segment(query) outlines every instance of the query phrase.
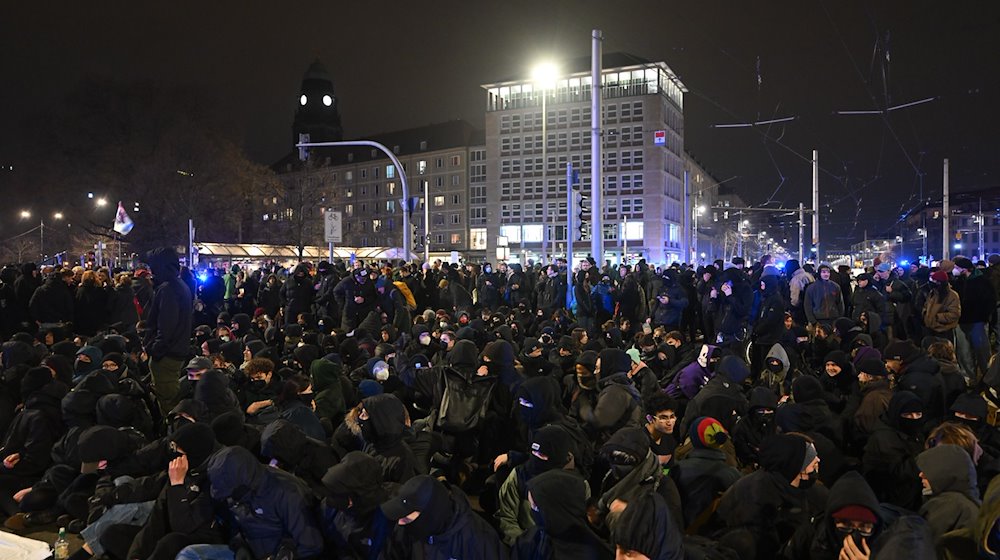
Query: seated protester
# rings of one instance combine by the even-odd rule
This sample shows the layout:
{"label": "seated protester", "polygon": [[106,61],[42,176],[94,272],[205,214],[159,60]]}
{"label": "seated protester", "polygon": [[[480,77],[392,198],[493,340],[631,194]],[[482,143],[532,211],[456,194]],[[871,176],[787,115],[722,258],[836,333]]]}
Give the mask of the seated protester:
{"label": "seated protester", "polygon": [[818,515],[813,524],[801,530],[783,551],[782,557],[816,560],[849,560],[873,558],[909,558],[915,560],[931,560],[936,558],[933,538],[924,520],[909,512],[893,509],[880,504],[870,486],[860,474],[852,471],[841,477],[830,490],[824,514]]}
{"label": "seated protester", "polygon": [[856,398],[860,400],[854,415],[853,429],[854,433],[853,442],[862,444],[876,428],[881,417],[886,411],[892,396],[887,370],[881,360],[871,359],[866,359],[857,364],[858,378],[860,393]]}
{"label": "seated protester", "polygon": [[36,367],[28,370],[20,380],[20,390],[23,407],[15,416],[4,437],[0,453],[0,510],[7,516],[18,514],[18,505],[13,496],[24,488],[29,488],[40,479],[52,462],[51,448],[64,430],[60,412],[60,404],[68,389],[63,383],[53,380],[52,371],[45,367]]}
{"label": "seated protester", "polygon": [[574,445],[567,432],[558,426],[548,425],[541,428],[534,433],[530,444],[531,450],[529,458],[512,469],[500,488],[496,515],[503,541],[507,544],[512,544],[527,530],[535,524],[527,498],[527,483],[539,474],[555,469],[566,469],[573,470],[575,466]]}
{"label": "seated protester", "polygon": [[401,394],[405,393],[403,384],[387,362],[380,358],[370,358],[362,368],[357,369],[351,373],[350,380],[356,386],[366,380],[371,380],[380,384],[384,393]]}
{"label": "seated protester", "polygon": [[360,451],[352,451],[346,455],[340,463],[330,467],[322,479],[326,495],[321,504],[321,526],[329,548],[348,558],[370,558],[405,557],[400,541],[391,537],[396,523],[387,519],[378,506],[399,490],[397,484],[384,482],[381,467],[376,459]]}
{"label": "seated protester", "polygon": [[617,558],[626,559],[671,560],[682,560],[687,557],[693,558],[696,556],[686,556],[681,532],[673,518],[673,513],[664,498],[655,492],[647,492],[638,496],[623,509],[620,521],[611,532],[611,539],[615,547]]}
{"label": "seated protester", "polygon": [[948,421],[958,422],[968,427],[975,435],[985,454],[991,458],[1000,458],[1000,432],[987,421],[988,407],[986,400],[981,395],[974,393],[966,393],[957,397],[950,409],[951,416]]}
{"label": "seated protester", "polygon": [[530,446],[538,430],[546,426],[554,425],[564,430],[573,441],[571,451],[577,459],[576,468],[585,476],[589,475],[592,455],[592,446],[585,432],[575,419],[567,416],[561,405],[559,383],[552,377],[539,377],[525,380],[515,392],[516,410],[523,433],[519,439],[519,447],[497,456],[494,462],[495,471],[501,465],[509,463],[513,467],[529,459],[531,450]]}
{"label": "seated protester", "polygon": [[656,454],[662,469],[667,472],[672,464],[672,457],[677,445],[676,426],[678,405],[675,399],[664,393],[659,392],[644,400],[644,406],[646,423],[645,427],[650,439],[650,449]]}
{"label": "seated protester", "polygon": [[656,455],[650,450],[648,433],[640,427],[626,427],[617,431],[601,448],[601,455],[610,463],[610,470],[602,482],[597,507],[605,525],[613,531],[624,506],[641,494],[647,492],[657,492],[666,499],[673,513],[673,518],[679,528],[682,521],[681,502],[676,485],[670,477],[664,475]]}
{"label": "seated protester", "polygon": [[211,369],[202,374],[194,390],[194,400],[205,405],[206,414],[202,421],[209,423],[217,417],[228,412],[241,410],[240,404],[235,394],[229,387],[229,379],[221,370]]}
{"label": "seated protester", "polygon": [[212,428],[218,442],[224,447],[235,446],[241,447],[250,451],[256,456],[260,455],[261,435],[261,429],[256,426],[246,423],[244,413],[237,411],[232,411],[224,414],[214,419],[211,423]]}
{"label": "seated protester", "polygon": [[641,425],[642,412],[640,404],[641,396],[629,376],[632,360],[622,349],[610,348],[601,351],[595,364],[593,388],[580,387],[592,394],[576,399],[577,412],[586,430],[592,434],[598,434],[598,441],[603,441],[608,435],[626,427],[637,427]]}
{"label": "seated protester", "polygon": [[544,344],[537,339],[529,339],[525,341],[521,354],[517,357],[517,361],[521,366],[524,377],[528,378],[535,377],[545,377],[554,375],[559,373],[555,366],[546,358]]}
{"label": "seated protester", "polygon": [[946,410],[950,408],[957,398],[968,390],[967,380],[958,363],[954,347],[950,341],[939,341],[931,344],[927,349],[928,355],[936,361],[940,367],[939,374],[942,381],[944,396],[944,403]]}
{"label": "seated protester", "polygon": [[301,374],[296,374],[284,381],[281,392],[274,400],[274,405],[278,412],[279,418],[286,420],[296,425],[309,437],[321,440],[326,437],[325,431],[314,411],[314,395],[309,377]]}
{"label": "seated protester", "polygon": [[792,397],[795,403],[800,405],[800,416],[799,423],[801,427],[801,431],[821,433],[838,446],[843,442],[843,429],[839,418],[832,413],[824,398],[825,394],[819,380],[811,375],[805,375],[795,379],[792,385]]}
{"label": "seated protester", "polygon": [[916,460],[923,488],[922,493],[925,499],[919,510],[920,515],[926,519],[935,539],[939,543],[944,534],[957,529],[972,530],[975,526],[981,503],[979,497],[975,468],[972,459],[966,451],[957,445],[943,444],[928,449],[917,456]]}
{"label": "seated protester", "polygon": [[196,386],[198,382],[202,377],[205,372],[213,368],[212,360],[204,356],[194,356],[185,367],[185,372],[179,381],[177,398],[180,400],[188,398],[193,398]]}
{"label": "seated protester", "polygon": [[925,421],[930,425],[938,423],[944,416],[944,391],[938,362],[908,341],[897,341],[888,345],[883,353],[887,369],[894,374],[896,389],[909,391],[919,397],[923,405],[923,410],[926,415]]}
{"label": "seated protester", "polygon": [[779,434],[766,439],[761,446],[760,455],[761,470],[754,471],[735,482],[723,496],[716,512],[729,531],[719,541],[725,543],[741,543],[748,553],[743,557],[770,558],[801,528],[809,524],[812,517],[822,512],[827,491],[821,486],[814,486],[820,466],[820,459],[814,446],[804,436],[793,434]]}
{"label": "seated protester", "polygon": [[823,389],[825,393],[825,399],[832,412],[846,419],[853,417],[854,409],[859,403],[858,395],[860,391],[856,371],[850,359],[843,351],[837,350],[827,354],[824,360],[823,372],[819,377]]}
{"label": "seated protester", "polygon": [[779,406],[775,414],[775,421],[778,433],[794,433],[806,436],[815,446],[819,455],[823,458],[823,466],[817,478],[827,487],[831,486],[846,470],[856,468],[858,462],[851,456],[846,456],[839,446],[834,443],[824,432],[817,431],[813,417],[800,403],[787,402]]}
{"label": "seated protester", "polygon": [[408,357],[420,354],[426,356],[433,364],[437,353],[440,349],[440,345],[432,345],[432,336],[429,328],[427,324],[415,324],[411,330],[411,337],[410,341],[404,349],[403,354]]}
{"label": "seated protester", "polygon": [[554,373],[561,377],[575,373],[575,368],[576,360],[581,351],[572,337],[568,335],[564,335],[559,340],[557,347],[550,352],[549,357],[549,361],[554,365],[555,369]]}
{"label": "seated protester", "polygon": [[425,475],[420,475],[410,479],[401,487],[397,496],[383,503],[381,509],[386,518],[398,524],[411,557],[432,559],[441,558],[473,558],[485,560],[505,560],[508,556],[507,548],[502,544],[495,530],[484,520],[472,510],[467,497],[459,488]]}
{"label": "seated protester", "polygon": [[923,404],[916,395],[908,391],[897,391],[892,397],[887,410],[877,424],[864,449],[862,472],[881,500],[915,512],[920,507],[921,484],[915,459],[923,447]]}
{"label": "seated protester", "polygon": [[413,451],[404,439],[410,425],[410,420],[404,405],[396,396],[383,394],[365,398],[362,403],[358,416],[358,422],[365,445],[364,450],[378,460],[382,466],[384,479],[390,482],[403,483],[417,474],[416,458]]}
{"label": "seated protester", "polygon": [[632,361],[629,375],[643,399],[647,398],[661,391],[658,380],[655,374],[641,358],[640,352],[636,347],[625,351]]}
{"label": "seated protester", "polygon": [[721,422],[724,427],[731,429],[737,417],[745,414],[748,404],[742,390],[743,383],[751,374],[745,362],[732,354],[721,359],[716,369],[716,375],[704,385],[691,400],[686,407],[683,421],[680,426],[682,433],[687,433],[693,420],[702,415],[710,413]]}
{"label": "seated protester", "polygon": [[113,486],[115,480],[122,476],[138,476],[145,473],[139,472],[139,466],[135,458],[136,451],[146,443],[136,431],[127,429],[121,430],[107,426],[94,426],[82,432],[79,439],[80,473],[58,497],[57,508],[67,514],[58,518],[59,524],[71,532],[80,532],[88,520],[89,510],[88,501],[94,494],[99,485]]}
{"label": "seated protester", "polygon": [[275,406],[275,400],[281,392],[282,384],[280,377],[274,374],[274,362],[265,358],[253,358],[244,370],[247,380],[240,396],[240,403],[247,417],[247,423],[260,426],[265,426],[279,417],[279,412]]}
{"label": "seated protester", "polygon": [[588,489],[585,481],[578,474],[561,470],[554,470],[537,475],[527,483],[527,498],[535,525],[517,540],[512,557],[521,560],[553,560],[567,558],[586,560],[610,560],[615,557],[611,547],[590,528],[587,518],[587,505]]}
{"label": "seated protester", "polygon": [[697,358],[686,365],[670,378],[665,391],[676,398],[692,399],[707,382],[714,377],[716,368],[723,357],[723,351],[715,345],[701,345]]}
{"label": "seated protester", "polygon": [[[679,371],[697,359],[701,346],[688,341],[680,331],[675,330],[666,333],[663,339],[663,344],[657,347],[657,354],[664,353],[664,372],[660,375],[661,383],[673,378]],[[668,353],[668,349],[673,351]]]}
{"label": "seated protester", "polygon": [[718,421],[709,417],[699,417],[692,423],[689,437],[694,449],[679,462],[673,475],[681,495],[685,528],[689,527],[709,512],[713,501],[723,494],[740,476],[740,471],[726,463],[727,456],[720,448],[729,439],[729,435]]}
{"label": "seated protester", "polygon": [[790,394],[790,389],[792,380],[790,377],[790,360],[787,352],[781,343],[775,343],[771,345],[769,350],[763,361],[762,365],[763,369],[760,373],[759,380],[755,385],[766,387],[778,394],[782,396]]}
{"label": "seated protester", "polygon": [[329,423],[331,433],[340,425],[347,410],[346,397],[344,389],[349,383],[342,374],[342,364],[325,358],[314,360],[310,368],[310,375],[315,397],[316,413],[322,423]]}
{"label": "seated protester", "polygon": [[239,447],[226,447],[211,456],[208,462],[208,477],[211,484],[211,497],[217,503],[225,503],[232,521],[230,545],[197,544],[186,547],[177,556],[177,560],[196,560],[202,558],[248,557],[253,558],[305,558],[318,557],[322,554],[324,545],[322,535],[312,514],[313,509],[311,492],[297,478],[280,470],[263,465],[246,449]]}
{"label": "seated protester", "polygon": [[338,457],[335,451],[323,441],[309,437],[296,424],[284,419],[278,419],[267,426],[261,434],[261,456],[272,461],[271,465],[291,473],[301,479],[318,495],[322,495],[323,484],[322,479],[328,469],[337,463]]}
{"label": "seated protester", "polygon": [[[223,543],[223,536],[216,525],[213,505],[209,493],[209,482],[206,470],[208,458],[220,448],[209,425],[198,422],[179,427],[169,438],[170,455],[165,471],[119,485],[110,492],[97,494],[91,501],[93,506],[98,498],[102,505],[111,508],[95,524],[87,527],[82,534],[91,543],[90,532],[99,536],[99,546],[109,558],[148,558],[154,560],[172,559],[187,545],[198,543]],[[115,508],[115,503],[124,507],[146,500],[146,496],[154,501],[147,521],[143,525],[127,524],[113,524],[106,527],[108,518],[113,520],[122,516]]]}
{"label": "seated protester", "polygon": [[778,407],[778,396],[770,389],[766,387],[754,387],[750,393],[747,414],[740,417],[733,430],[732,437],[739,462],[742,466],[754,470],[758,468],[760,446],[763,441],[776,433],[775,412]]}

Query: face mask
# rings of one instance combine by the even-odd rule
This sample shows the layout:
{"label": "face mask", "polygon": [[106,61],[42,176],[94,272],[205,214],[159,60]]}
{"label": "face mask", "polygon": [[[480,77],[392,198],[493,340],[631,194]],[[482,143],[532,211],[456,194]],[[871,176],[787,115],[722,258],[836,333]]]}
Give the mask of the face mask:
{"label": "face mask", "polygon": [[900,418],[899,422],[900,428],[906,434],[913,436],[917,436],[921,435],[924,422],[923,418],[918,419]]}
{"label": "face mask", "polygon": [[818,472],[814,471],[814,472],[809,473],[808,478],[800,479],[798,488],[803,490],[811,488],[815,484]]}
{"label": "face mask", "polygon": [[230,336],[224,335],[219,338],[223,341],[221,342],[227,343],[231,341],[231,338],[229,337]]}
{"label": "face mask", "polygon": [[619,480],[623,478],[629,474],[634,469],[634,465],[624,465],[612,464],[611,468],[615,475]]}
{"label": "face mask", "polygon": [[443,329],[447,329],[448,325],[449,324],[445,321],[441,321],[440,323],[439,321],[439,326]]}
{"label": "face mask", "polygon": [[862,539],[866,539],[871,540],[871,536],[866,536],[862,534],[860,530],[851,528],[853,529],[839,528],[838,526],[837,531],[841,537],[841,540],[849,535],[850,535],[855,544],[859,550],[864,550],[862,543]]}
{"label": "face mask", "polygon": [[706,368],[708,364],[709,351],[709,347],[707,345],[703,345],[697,359],[698,364],[703,368]]}
{"label": "face mask", "polygon": [[313,402],[315,397],[315,393],[304,393],[298,395],[299,400],[308,406],[311,406]]}
{"label": "face mask", "polygon": [[259,392],[263,390],[267,387],[267,382],[263,379],[258,379],[250,381],[249,386],[250,390],[255,392]]}
{"label": "face mask", "polygon": [[369,419],[363,420],[359,419],[358,422],[363,438],[369,443],[373,443],[377,439],[377,435],[374,428],[370,418]]}
{"label": "face mask", "polygon": [[595,376],[577,376],[578,383],[581,388],[591,390],[595,388],[596,384],[596,380]]}
{"label": "face mask", "polygon": [[773,373],[779,373],[783,370],[783,366],[780,362],[778,363],[767,362],[766,367],[767,370]]}
{"label": "face mask", "polygon": [[386,368],[379,368],[374,370],[374,375],[376,380],[381,382],[386,381],[389,377],[389,370]]}
{"label": "face mask", "polygon": [[484,273],[489,274],[493,271],[492,270],[491,267],[487,267],[489,266],[485,267],[484,268]]}
{"label": "face mask", "polygon": [[421,345],[428,346],[430,343],[431,337],[427,335],[421,335],[419,338],[419,342]]}

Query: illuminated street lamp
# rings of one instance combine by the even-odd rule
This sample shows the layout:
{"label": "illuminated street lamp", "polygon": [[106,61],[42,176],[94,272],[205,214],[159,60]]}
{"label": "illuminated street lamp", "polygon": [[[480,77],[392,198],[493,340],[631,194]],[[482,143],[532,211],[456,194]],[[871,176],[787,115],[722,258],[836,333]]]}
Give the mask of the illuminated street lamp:
{"label": "illuminated street lamp", "polygon": [[103,197],[96,199],[96,202],[97,206],[104,207],[107,203],[107,199]]}

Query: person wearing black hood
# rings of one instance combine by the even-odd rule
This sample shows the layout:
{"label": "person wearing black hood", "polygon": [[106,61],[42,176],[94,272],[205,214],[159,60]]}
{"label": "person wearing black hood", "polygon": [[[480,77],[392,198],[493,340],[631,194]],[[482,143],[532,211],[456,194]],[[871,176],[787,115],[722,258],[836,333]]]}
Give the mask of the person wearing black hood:
{"label": "person wearing black hood", "polygon": [[606,527],[613,531],[620,520],[621,511],[632,501],[642,494],[650,491],[658,493],[666,499],[672,514],[672,518],[679,529],[683,523],[683,518],[680,495],[677,487],[672,478],[664,474],[657,455],[651,450],[648,434],[643,427],[625,427],[615,432],[601,448],[600,454],[607,462],[610,468],[601,482],[597,504],[597,509]]}
{"label": "person wearing black hood", "polygon": [[908,341],[897,341],[888,345],[883,353],[887,369],[895,375],[896,387],[913,393],[919,397],[923,405],[923,412],[926,416],[925,421],[928,425],[934,425],[942,419],[945,413],[943,385],[940,374],[940,365],[921,349],[913,345]]}
{"label": "person wearing black hood", "polygon": [[527,483],[527,496],[535,526],[519,538],[514,548],[512,557],[518,560],[553,560],[567,558],[586,560],[611,560],[615,556],[610,546],[593,532],[587,521],[587,485],[580,476],[563,470],[554,470],[539,475]]}
{"label": "person wearing black hood", "polygon": [[321,505],[321,527],[327,542],[335,545],[336,550],[353,558],[376,560],[383,558],[401,558],[405,556],[402,543],[392,537],[395,524],[386,518],[379,506],[398,490],[398,485],[384,481],[381,467],[376,459],[360,451],[353,451],[344,456],[340,463],[330,467],[322,478],[326,496]]}
{"label": "person wearing black hood", "polygon": [[211,425],[217,441],[224,446],[238,446],[248,450],[256,456],[260,455],[261,433],[260,428],[246,423],[243,412],[233,411],[221,415],[212,421]]}
{"label": "person wearing black hood", "polygon": [[880,501],[888,502],[900,507],[916,511],[920,504],[921,486],[915,459],[923,447],[924,407],[918,396],[908,391],[898,391],[892,397],[887,410],[869,438],[864,450],[862,472],[879,497]]}
{"label": "person wearing black hood", "polygon": [[593,374],[593,385],[590,389],[581,383],[581,388],[597,392],[596,399],[592,400],[582,395],[575,402],[580,420],[591,434],[600,434],[599,442],[623,427],[640,427],[642,414],[641,397],[628,374],[631,370],[632,360],[625,352],[619,349],[605,349],[598,355]]}
{"label": "person wearing black hood", "polygon": [[742,390],[743,382],[751,375],[747,365],[739,358],[729,354],[721,360],[715,370],[715,376],[704,385],[688,403],[680,427],[680,433],[686,434],[692,421],[697,417],[709,414],[721,422],[727,430],[731,430],[735,424],[736,418],[745,414],[748,404]]}
{"label": "person wearing black hood", "polygon": [[978,442],[986,454],[992,458],[1000,458],[1000,432],[987,421],[988,413],[988,406],[986,401],[981,395],[969,392],[958,396],[950,408],[952,418],[948,420],[960,423],[970,428],[976,436]]}
{"label": "person wearing black hood", "polygon": [[248,451],[240,447],[226,447],[211,456],[207,466],[213,500],[227,504],[232,521],[232,529],[236,536],[226,545],[199,544],[186,547],[177,556],[177,560],[196,560],[225,551],[234,550],[236,558],[248,553],[250,558],[306,558],[319,557],[323,550],[323,539],[313,514],[313,497],[303,483],[293,476],[276,469],[264,466]]}
{"label": "person wearing black hood", "polygon": [[759,463],[759,456],[760,446],[763,441],[776,433],[775,412],[778,407],[778,397],[773,390],[766,387],[755,387],[750,392],[748,406],[748,413],[739,419],[732,431],[734,445],[738,459],[743,466],[756,468]]}
{"label": "person wearing black hood", "polygon": [[285,281],[280,290],[280,302],[284,319],[283,325],[295,324],[300,314],[310,312],[315,295],[315,287],[309,273],[309,266],[305,263],[299,263],[294,269],[292,274]]}
{"label": "person wearing black hood", "polygon": [[189,352],[189,340],[192,329],[192,296],[187,286],[179,277],[179,260],[175,250],[169,246],[149,251],[145,259],[150,267],[156,287],[146,323],[147,329],[143,339],[144,352],[149,356],[149,367],[154,393],[164,416],[177,404],[178,378]]}
{"label": "person wearing black hood", "polygon": [[656,492],[645,492],[630,502],[621,514],[620,521],[611,533],[611,539],[616,549],[616,558],[634,560],[682,560],[686,558],[682,535],[673,518],[673,513],[666,500]]}
{"label": "person wearing black hood", "polygon": [[43,284],[36,288],[30,298],[30,313],[35,322],[39,324],[58,323],[67,323],[73,321],[74,297],[71,287],[73,280],[73,272],[65,267],[63,270],[50,273]]}
{"label": "person wearing black hood", "polygon": [[401,483],[405,482],[417,474],[417,466],[416,459],[412,450],[404,439],[411,423],[404,404],[394,395],[383,394],[366,398],[362,402],[362,407],[358,416],[358,421],[365,444],[365,451],[380,461],[385,481]]}
{"label": "person wearing black hood", "polygon": [[529,378],[541,376],[548,377],[552,375],[555,368],[553,363],[546,357],[544,346],[538,339],[531,339],[525,341],[521,354],[518,357],[518,362],[521,364],[524,376]]}
{"label": "person wearing black hood", "polygon": [[502,544],[495,530],[483,519],[472,510],[467,497],[459,488],[425,475],[421,475],[411,479],[401,487],[398,495],[382,504],[381,509],[386,518],[395,522],[401,527],[412,557],[425,559],[474,558],[481,560],[506,560],[508,556],[507,548]]}
{"label": "person wearing black hood", "polygon": [[852,417],[859,401],[859,386],[854,366],[845,352],[836,350],[827,354],[824,360],[824,367],[819,379],[825,395],[825,399],[832,412],[839,415],[843,418],[848,419]]}
{"label": "person wearing black hood", "polygon": [[227,412],[240,410],[240,404],[235,394],[229,387],[229,380],[225,374],[216,369],[211,369],[204,372],[193,391],[195,400],[204,404],[206,409],[206,415],[203,421],[209,423],[217,417]]}
{"label": "person wearing black hood", "polygon": [[821,486],[814,486],[820,466],[820,458],[813,444],[803,436],[794,434],[780,434],[765,439],[760,448],[760,463],[762,468],[736,481],[722,497],[717,512],[728,531],[719,541],[748,552],[742,557],[757,558],[771,558],[802,527],[806,526],[812,517],[823,510],[827,491]]}
{"label": "person wearing black hood", "polygon": [[301,374],[295,374],[290,376],[282,382],[280,392],[274,400],[274,405],[278,412],[279,417],[293,423],[305,432],[308,437],[322,440],[327,436],[322,424],[314,411],[315,407],[314,399],[315,395],[312,389],[310,378]]}
{"label": "person wearing black hood", "polygon": [[824,514],[817,517],[812,525],[803,528],[784,549],[781,557],[807,560],[850,560],[874,558],[894,560],[931,560],[936,558],[933,536],[924,520],[909,512],[895,510],[880,504],[868,483],[858,472],[847,472],[833,485],[828,496]]}
{"label": "person wearing black hood", "polygon": [[[524,532],[535,524],[527,498],[527,483],[535,477],[545,472],[555,469],[565,469],[572,470],[576,467],[575,459],[578,455],[582,458],[570,434],[560,426],[548,425],[537,430],[530,440],[530,454],[510,471],[500,488],[496,516],[503,541],[507,544],[513,544]],[[519,459],[512,459],[512,463],[517,463]]]}
{"label": "person wearing black hood", "polygon": [[753,295],[746,276],[742,271],[736,268],[730,268],[723,271],[720,275],[720,284],[717,290],[713,288],[709,294],[711,311],[714,316],[714,322],[717,332],[712,334],[714,341],[719,344],[728,346],[746,338],[746,323],[749,318]]}
{"label": "person wearing black hood", "polygon": [[334,289],[334,294],[338,304],[342,310],[342,314],[340,327],[346,331],[352,331],[365,320],[371,310],[375,309],[377,295],[374,284],[370,279],[368,270],[364,268],[358,268],[353,271],[351,275],[343,279]]}
{"label": "person wearing black hood", "polygon": [[339,459],[335,450],[323,441],[309,437],[300,427],[284,419],[279,419],[268,425],[261,435],[261,456],[277,462],[276,466],[293,474],[308,484],[318,495],[322,495],[323,485],[322,480],[328,469],[337,463]]}
{"label": "person wearing black hood", "polygon": [[208,424],[193,422],[180,427],[171,435],[168,442],[170,453],[166,470],[151,476],[140,478],[117,487],[111,496],[116,503],[126,504],[141,500],[144,493],[155,492],[150,498],[154,501],[148,520],[141,526],[118,524],[109,526],[100,537],[100,544],[108,558],[165,560],[172,559],[186,546],[197,543],[223,543],[223,536],[215,523],[214,506],[210,497],[206,464],[210,456],[221,448]]}
{"label": "person wearing black hood", "polygon": [[63,430],[59,401],[67,394],[67,387],[60,382],[54,381],[50,370],[45,367],[36,367],[28,370],[20,382],[21,400],[23,407],[14,418],[6,432],[0,450],[0,510],[8,516],[18,513],[18,506],[12,497],[19,490],[30,487],[38,481],[52,462],[51,449]]}
{"label": "person wearing black hood", "polygon": [[766,356],[774,344],[779,343],[784,333],[785,302],[779,291],[780,278],[774,274],[761,277],[760,284],[760,303],[753,321],[753,329],[752,333],[753,349],[751,356],[751,372],[757,372],[761,371]]}
{"label": "person wearing black hood", "polygon": [[483,263],[482,272],[477,278],[478,304],[481,308],[496,310],[499,306],[501,302],[500,297],[500,291],[503,287],[503,282],[493,270],[490,262]]}

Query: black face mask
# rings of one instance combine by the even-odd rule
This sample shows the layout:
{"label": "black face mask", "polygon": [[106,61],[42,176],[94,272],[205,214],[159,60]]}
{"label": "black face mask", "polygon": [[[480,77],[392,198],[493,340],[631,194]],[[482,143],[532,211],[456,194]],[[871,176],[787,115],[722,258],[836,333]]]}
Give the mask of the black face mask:
{"label": "black face mask", "polygon": [[169,420],[167,428],[168,428],[168,434],[171,434],[181,427],[190,423],[188,419],[179,416]]}
{"label": "black face mask", "polygon": [[814,486],[816,482],[818,476],[818,472],[811,472],[808,478],[800,479],[798,488],[802,490],[808,489]]}
{"label": "black face mask", "polygon": [[251,380],[249,383],[249,388],[251,391],[258,392],[263,391],[267,386],[267,382],[261,378],[256,380]]}
{"label": "black face mask", "polygon": [[953,419],[953,421],[960,423],[970,428],[974,433],[978,431],[982,423],[980,420],[972,420],[955,416]]}
{"label": "black face mask", "polygon": [[298,395],[299,400],[308,406],[311,406],[314,401],[315,395],[314,393],[304,393]]}
{"label": "black face mask", "polygon": [[635,465],[628,465],[612,464],[611,469],[618,480],[622,479],[634,470]]}
{"label": "black face mask", "polygon": [[361,430],[362,435],[366,442],[370,443],[374,443],[377,438],[377,434],[374,428],[374,426],[370,418],[365,420],[358,420],[358,423]]}
{"label": "black face mask", "polygon": [[862,539],[866,539],[870,542],[872,539],[872,535],[866,536],[861,533],[861,531],[855,528],[850,529],[840,528],[836,529],[842,539],[850,535],[855,545],[860,550],[864,550],[862,543]]}
{"label": "black face mask", "polygon": [[769,362],[765,364],[767,370],[773,373],[780,373],[784,366],[780,363],[775,363]]}
{"label": "black face mask", "polygon": [[901,417],[899,421],[899,424],[901,431],[910,436],[918,436],[922,435],[924,422],[924,418],[916,419],[903,418]]}
{"label": "black face mask", "polygon": [[242,501],[245,496],[250,493],[251,489],[249,486],[243,485],[239,485],[233,489],[228,499],[229,500],[235,503]]}

